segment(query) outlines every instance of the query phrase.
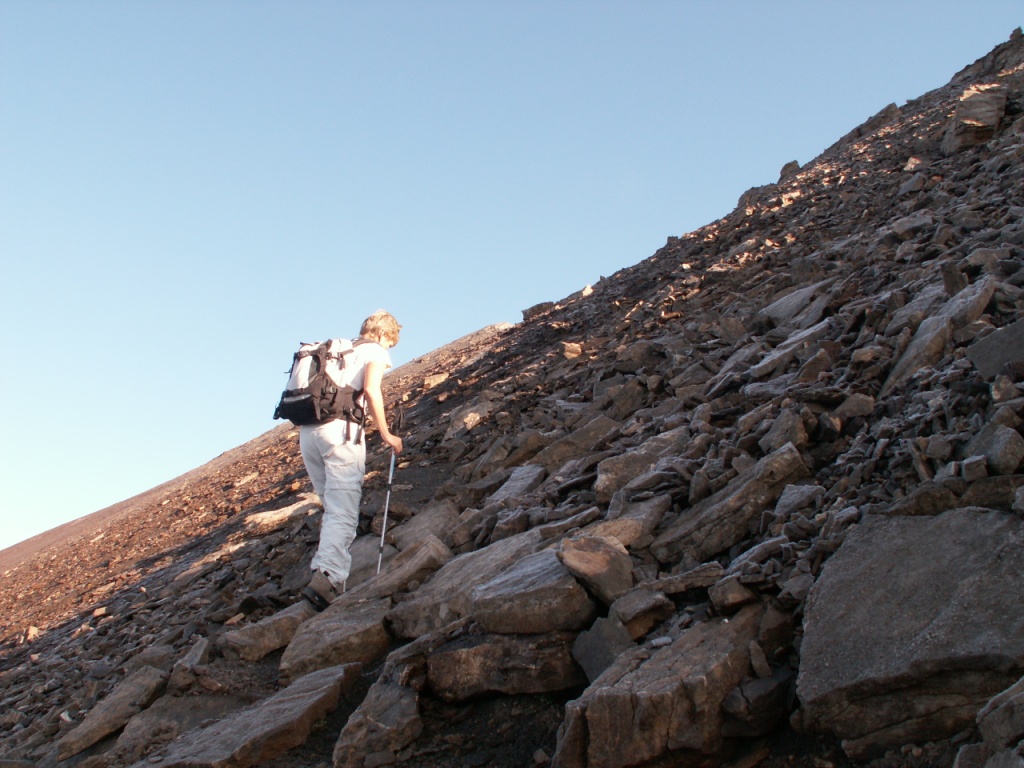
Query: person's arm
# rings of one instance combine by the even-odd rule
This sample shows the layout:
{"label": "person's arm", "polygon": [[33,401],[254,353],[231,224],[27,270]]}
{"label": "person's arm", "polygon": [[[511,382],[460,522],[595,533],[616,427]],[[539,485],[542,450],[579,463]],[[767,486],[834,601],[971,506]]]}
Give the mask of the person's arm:
{"label": "person's arm", "polygon": [[366,366],[364,382],[364,393],[370,413],[384,442],[392,448],[396,454],[403,451],[403,442],[401,438],[394,435],[389,430],[386,418],[381,387],[382,380],[386,367],[385,363],[380,361],[371,361]]}

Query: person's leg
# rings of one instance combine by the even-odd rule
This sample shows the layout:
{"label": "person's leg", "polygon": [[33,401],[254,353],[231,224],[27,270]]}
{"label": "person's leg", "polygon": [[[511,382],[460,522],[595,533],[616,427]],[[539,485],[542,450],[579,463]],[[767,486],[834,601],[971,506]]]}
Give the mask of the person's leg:
{"label": "person's leg", "polygon": [[346,422],[338,420],[321,426],[316,432],[325,471],[324,489],[321,495],[324,509],[318,548],[311,565],[313,569],[325,572],[338,592],[342,591],[351,569],[351,555],[349,550],[356,535],[365,465],[365,444],[346,439]]}
{"label": "person's leg", "polygon": [[322,442],[317,435],[317,427],[311,426],[302,426],[300,430],[299,438],[300,450],[306,470],[315,491],[322,503],[326,476],[325,470],[324,459],[322,452]]}

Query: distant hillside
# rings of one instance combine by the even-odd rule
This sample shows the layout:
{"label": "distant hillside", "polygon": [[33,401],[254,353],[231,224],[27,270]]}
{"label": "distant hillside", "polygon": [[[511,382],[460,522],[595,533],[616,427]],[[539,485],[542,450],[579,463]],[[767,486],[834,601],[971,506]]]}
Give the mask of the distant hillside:
{"label": "distant hillside", "polygon": [[361,524],[348,591],[320,614],[301,599],[322,516],[298,453],[296,429],[283,425],[165,485],[4,552],[0,606],[0,764],[97,768],[180,766],[334,768],[551,765],[555,768],[710,766],[784,767],[1023,766],[1024,614],[1024,201],[1024,36],[1016,29],[1010,40],[919,99],[885,107],[809,162],[786,164],[776,183],[750,189],[729,216],[667,241],[654,255],[570,296],[528,308],[521,324],[489,327],[409,363],[388,375],[384,395],[407,445],[394,476],[386,529],[383,516],[389,456],[371,431]]}

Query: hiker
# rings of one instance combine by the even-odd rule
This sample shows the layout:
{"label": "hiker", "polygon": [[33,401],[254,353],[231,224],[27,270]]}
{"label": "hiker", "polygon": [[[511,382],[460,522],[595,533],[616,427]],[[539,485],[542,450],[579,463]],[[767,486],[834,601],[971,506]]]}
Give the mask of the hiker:
{"label": "hiker", "polygon": [[[312,578],[301,594],[321,611],[342,592],[351,567],[350,547],[356,535],[365,466],[365,442],[361,420],[335,418],[319,424],[308,424],[300,427],[300,448],[307,472],[324,508],[318,547],[311,564]],[[401,327],[390,313],[380,310],[365,319],[351,351],[345,355],[344,377],[357,392],[357,405],[372,416],[383,441],[397,454],[403,450],[403,440],[390,432],[386,421],[381,385],[384,373],[391,365],[388,349],[397,344]]]}

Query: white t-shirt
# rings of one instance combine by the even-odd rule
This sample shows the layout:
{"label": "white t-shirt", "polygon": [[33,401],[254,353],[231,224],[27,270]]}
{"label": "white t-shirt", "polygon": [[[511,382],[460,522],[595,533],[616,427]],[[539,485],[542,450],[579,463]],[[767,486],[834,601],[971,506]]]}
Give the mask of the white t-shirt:
{"label": "white t-shirt", "polygon": [[367,342],[359,343],[356,339],[353,351],[345,356],[345,382],[357,390],[364,389],[366,366],[372,362],[380,362],[384,364],[385,370],[390,369],[392,365],[388,351],[382,346],[375,342]]}

